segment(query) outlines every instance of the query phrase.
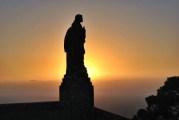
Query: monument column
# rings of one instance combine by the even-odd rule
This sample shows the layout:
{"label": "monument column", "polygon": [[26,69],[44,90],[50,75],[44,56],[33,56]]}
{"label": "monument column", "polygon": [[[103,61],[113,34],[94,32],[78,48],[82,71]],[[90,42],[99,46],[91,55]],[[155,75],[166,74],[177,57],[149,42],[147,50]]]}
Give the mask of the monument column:
{"label": "monument column", "polygon": [[80,23],[84,21],[83,20],[82,15],[78,14],[77,14],[74,21],[71,26],[68,30],[66,34],[64,43],[64,47],[67,57],[67,64],[66,73],[59,88],[60,98],[60,102],[63,106],[64,110],[64,116],[63,116],[65,120],[93,120],[94,118],[94,95],[93,86],[89,77],[85,66],[84,65],[84,57],[85,51],[84,46],[86,34],[86,31],[84,27],[82,27]]}

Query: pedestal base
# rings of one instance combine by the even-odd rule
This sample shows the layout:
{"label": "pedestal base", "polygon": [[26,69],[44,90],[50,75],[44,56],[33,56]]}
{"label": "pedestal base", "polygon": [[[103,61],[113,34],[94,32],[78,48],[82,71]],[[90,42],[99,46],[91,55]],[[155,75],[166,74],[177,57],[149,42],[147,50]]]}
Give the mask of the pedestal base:
{"label": "pedestal base", "polygon": [[66,76],[65,76],[60,87],[59,86],[60,94],[60,101],[64,107],[64,119],[67,120],[93,120],[94,118],[94,92],[92,83],[90,82],[90,78],[86,77],[76,77],[68,75]]}

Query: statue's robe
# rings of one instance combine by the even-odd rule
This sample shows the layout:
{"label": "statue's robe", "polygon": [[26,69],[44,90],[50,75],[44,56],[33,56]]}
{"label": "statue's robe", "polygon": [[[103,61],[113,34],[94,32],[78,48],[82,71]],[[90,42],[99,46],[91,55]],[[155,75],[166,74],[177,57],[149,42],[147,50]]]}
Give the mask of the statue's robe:
{"label": "statue's robe", "polygon": [[84,47],[85,39],[86,35],[85,28],[82,27],[80,23],[74,22],[70,28],[68,30],[65,37],[64,44],[64,49],[67,55],[67,61],[66,74],[71,74],[79,70],[84,68],[84,57],[85,51]]}

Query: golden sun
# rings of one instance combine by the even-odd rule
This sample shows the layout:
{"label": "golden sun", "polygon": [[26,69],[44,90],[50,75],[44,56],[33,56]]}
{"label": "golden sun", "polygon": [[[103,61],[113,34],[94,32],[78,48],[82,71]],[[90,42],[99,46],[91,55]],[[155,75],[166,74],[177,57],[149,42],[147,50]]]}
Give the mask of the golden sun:
{"label": "golden sun", "polygon": [[102,76],[100,69],[99,71],[99,66],[98,68],[96,63],[93,62],[95,61],[90,60],[86,60],[85,63],[85,65],[87,68],[88,73],[90,78],[95,79],[100,78],[101,74]]}

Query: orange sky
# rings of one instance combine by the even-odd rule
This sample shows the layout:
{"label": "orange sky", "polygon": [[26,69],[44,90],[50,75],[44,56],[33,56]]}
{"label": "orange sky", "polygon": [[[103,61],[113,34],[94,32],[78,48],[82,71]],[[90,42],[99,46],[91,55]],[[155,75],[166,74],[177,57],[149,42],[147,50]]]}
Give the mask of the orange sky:
{"label": "orange sky", "polygon": [[36,1],[16,2],[0,2],[0,15],[1,19],[0,23],[1,27],[0,32],[0,79],[9,81],[14,80],[30,80],[35,79],[42,80],[61,79],[65,73],[65,54],[63,48],[63,41],[65,33],[68,27],[70,27],[76,13],[82,13],[84,16],[84,24],[87,30],[85,62],[90,75],[93,79],[114,78],[118,78],[125,77],[129,78],[138,77],[160,77],[172,75],[177,75],[179,71],[179,53],[178,40],[179,36],[178,32],[179,28],[177,19],[179,18],[177,10],[179,8],[175,2],[133,2],[115,1],[111,2],[104,0],[103,3],[91,1],[85,1],[81,2],[80,0],[69,2],[52,0],[51,2],[47,1],[43,2]]}

